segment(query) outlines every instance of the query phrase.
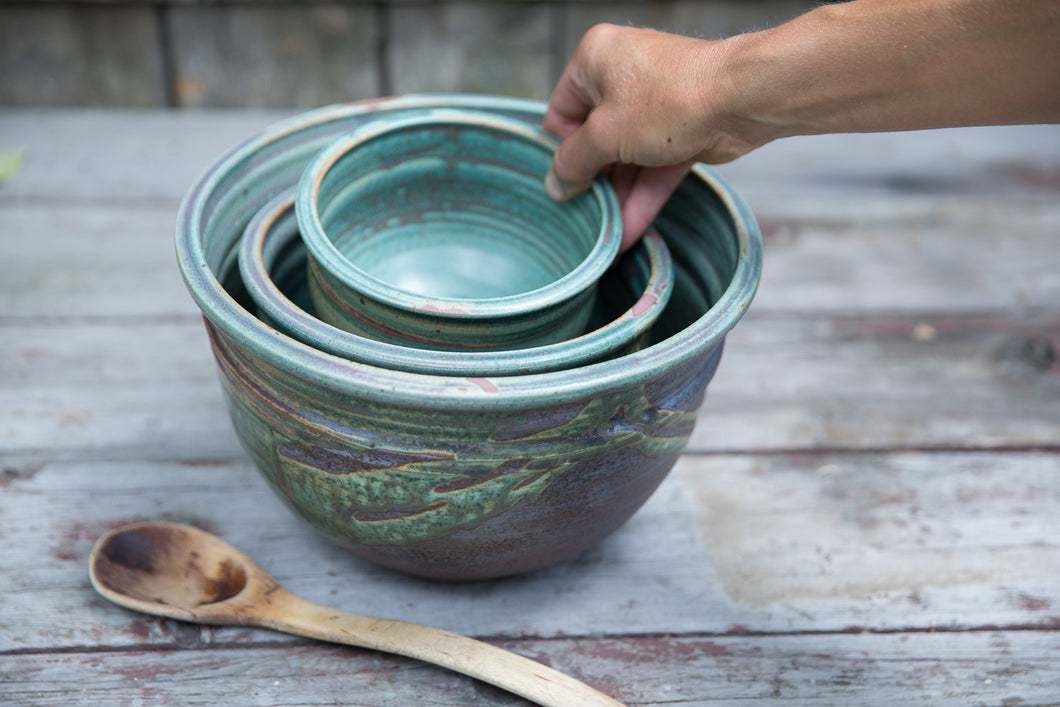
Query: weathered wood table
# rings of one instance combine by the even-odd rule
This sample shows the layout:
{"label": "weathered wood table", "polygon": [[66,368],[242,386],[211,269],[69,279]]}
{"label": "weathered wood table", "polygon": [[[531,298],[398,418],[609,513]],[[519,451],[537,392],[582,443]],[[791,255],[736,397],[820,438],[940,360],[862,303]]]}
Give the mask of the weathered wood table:
{"label": "weathered wood table", "polygon": [[89,586],[85,561],[93,541],[108,528],[136,519],[172,519],[204,526],[246,551],[294,592],[329,606],[434,625],[484,639],[566,671],[631,705],[784,704],[1044,705],[1060,702],[1060,127],[1018,127],[891,135],[815,137],[775,143],[724,169],[758,214],[767,240],[763,285],[751,312],[733,333],[687,453],[648,505],[603,545],[564,565],[503,581],[455,585],[414,580],[352,558],[313,535],[285,510],[252,468],[230,430],[200,318],[177,273],[172,242],[177,202],[198,173],[223,150],[279,117],[275,114],[201,113],[0,112],[0,152],[24,150],[23,164],[0,191],[0,703],[43,705],[523,705],[493,687],[413,661],[247,629],[202,627],[137,615],[105,602]]}

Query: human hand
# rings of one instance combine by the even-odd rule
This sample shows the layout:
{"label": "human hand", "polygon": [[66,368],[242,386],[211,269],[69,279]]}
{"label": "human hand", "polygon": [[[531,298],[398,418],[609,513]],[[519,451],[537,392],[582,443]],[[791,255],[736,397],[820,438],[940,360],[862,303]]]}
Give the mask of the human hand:
{"label": "human hand", "polygon": [[599,24],[587,32],[575,50],[550,99],[542,127],[563,139],[544,183],[550,196],[558,200],[568,199],[587,189],[601,170],[610,178],[622,205],[623,250],[631,246],[647,228],[694,162],[721,163],[732,160],[769,140],[748,138],[741,120],[724,109],[736,95],[719,68],[727,48],[725,42],[713,42],[644,29]]}

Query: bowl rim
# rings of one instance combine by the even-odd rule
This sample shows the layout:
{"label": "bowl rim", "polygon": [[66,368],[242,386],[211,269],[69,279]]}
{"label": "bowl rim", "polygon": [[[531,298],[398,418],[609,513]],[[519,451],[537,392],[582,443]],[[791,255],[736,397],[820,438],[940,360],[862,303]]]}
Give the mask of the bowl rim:
{"label": "bowl rim", "polygon": [[402,96],[327,106],[281,120],[220,155],[191,186],[178,209],[175,246],[179,268],[191,295],[209,324],[265,364],[333,393],[367,403],[401,406],[422,411],[465,411],[478,413],[517,409],[531,409],[580,401],[643,384],[719,345],[751,304],[762,272],[762,238],[757,222],[746,203],[717,172],[700,163],[693,165],[690,172],[709,186],[727,208],[736,233],[738,258],[731,280],[711,308],[694,322],[662,342],[622,357],[573,369],[517,376],[495,377],[446,376],[401,372],[349,361],[311,347],[264,324],[226,291],[209,266],[201,236],[205,213],[212,194],[222,185],[227,175],[271,143],[323,125],[386,110],[399,111],[434,106],[460,105],[520,115],[539,123],[545,112],[545,103],[529,99],[471,94],[409,94]]}
{"label": "bowl rim", "polygon": [[[637,293],[635,302],[613,319],[580,336],[557,343],[506,351],[463,351],[419,349],[376,340],[346,331],[313,316],[294,303],[273,280],[264,262],[264,247],[268,238],[281,236],[273,230],[281,219],[292,220],[296,192],[292,188],[273,198],[254,215],[240,239],[239,265],[244,285],[255,304],[280,325],[280,329],[317,348],[350,360],[412,372],[470,376],[508,376],[521,372],[545,372],[584,363],[622,349],[647,331],[669,301],[672,291],[674,272],[671,255],[662,237],[653,229],[636,245],[644,251],[628,255],[646,259],[650,273],[644,287]],[[600,342],[610,342],[601,349]]]}
{"label": "bowl rim", "polygon": [[[318,265],[315,277],[325,276],[356,295],[368,297],[381,304],[428,318],[483,320],[501,317],[535,316],[592,288],[618,255],[622,231],[620,206],[612,186],[602,177],[596,177],[586,196],[594,202],[600,226],[593,235],[591,248],[580,261],[557,278],[535,288],[504,296],[477,298],[442,296],[417,293],[382,279],[347,257],[329,236],[320,218],[319,193],[334,166],[360,147],[403,131],[445,126],[456,126],[501,134],[506,139],[517,140],[539,149],[550,158],[558,144],[554,138],[520,121],[482,111],[434,108],[396,119],[383,117],[369,121],[335,140],[317,155],[304,170],[296,189],[296,214],[306,247]],[[481,321],[483,327],[491,322]]]}

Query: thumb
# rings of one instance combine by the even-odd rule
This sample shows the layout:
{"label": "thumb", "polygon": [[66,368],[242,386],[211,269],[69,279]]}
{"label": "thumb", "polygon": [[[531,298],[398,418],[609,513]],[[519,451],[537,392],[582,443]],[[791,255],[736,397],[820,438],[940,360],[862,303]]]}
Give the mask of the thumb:
{"label": "thumb", "polygon": [[616,158],[601,144],[594,134],[592,116],[584,123],[561,143],[554,153],[551,165],[544,181],[546,191],[551,198],[558,201],[568,200],[587,190],[602,168],[614,162]]}

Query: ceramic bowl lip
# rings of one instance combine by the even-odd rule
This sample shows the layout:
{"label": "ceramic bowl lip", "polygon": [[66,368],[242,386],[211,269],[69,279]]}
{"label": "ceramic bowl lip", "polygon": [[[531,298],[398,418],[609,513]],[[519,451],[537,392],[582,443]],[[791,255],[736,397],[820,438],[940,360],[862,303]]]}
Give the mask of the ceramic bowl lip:
{"label": "ceramic bowl lip", "polygon": [[607,352],[620,350],[648,330],[668,303],[672,290],[674,274],[671,256],[663,238],[655,231],[644,236],[644,256],[649,264],[649,277],[635,303],[614,319],[583,335],[558,343],[510,351],[481,352],[473,351],[423,350],[375,340],[343,330],[313,316],[289,299],[272,279],[264,262],[264,247],[271,230],[280,219],[294,215],[295,190],[291,189],[272,199],[252,218],[239,242],[239,266],[245,288],[250,296],[284,331],[296,333],[300,339],[320,349],[353,361],[411,372],[472,376],[504,376],[522,373],[551,371],[582,364]]}
{"label": "ceramic bowl lip", "polygon": [[418,294],[390,283],[365,270],[346,257],[328,236],[321,222],[318,206],[319,191],[330,169],[341,159],[362,145],[404,130],[448,126],[483,128],[540,148],[550,156],[559,144],[553,137],[520,121],[480,111],[437,108],[419,112],[406,117],[371,120],[331,143],[305,169],[297,187],[296,209],[299,225],[308,251],[321,269],[355,292],[398,309],[444,318],[486,319],[532,314],[565,301],[593,287],[618,254],[621,238],[621,210],[614,190],[604,178],[597,176],[588,192],[600,214],[600,225],[588,254],[574,267],[558,278],[537,288],[506,296],[483,298],[462,298]]}
{"label": "ceramic bowl lip", "polygon": [[[692,172],[719,196],[732,218],[738,242],[738,259],[731,280],[711,308],[695,321],[662,342],[626,356],[573,369],[545,373],[493,378],[412,374],[354,362],[317,350],[266,325],[234,299],[213,273],[206,256],[202,229],[211,197],[230,174],[274,142],[335,121],[386,110],[410,110],[433,106],[455,105],[520,114],[539,121],[544,116],[545,103],[526,99],[466,94],[411,94],[404,96],[324,107],[282,120],[221,155],[188,190],[178,211],[175,244],[178,264],[189,291],[209,324],[261,363],[336,395],[345,395],[363,402],[428,411],[483,412],[534,408],[574,402],[641,385],[717,346],[750,306],[762,272],[762,239],[756,220],[745,202],[717,173],[702,164],[693,165]],[[542,401],[542,391],[548,391],[547,400]]]}

